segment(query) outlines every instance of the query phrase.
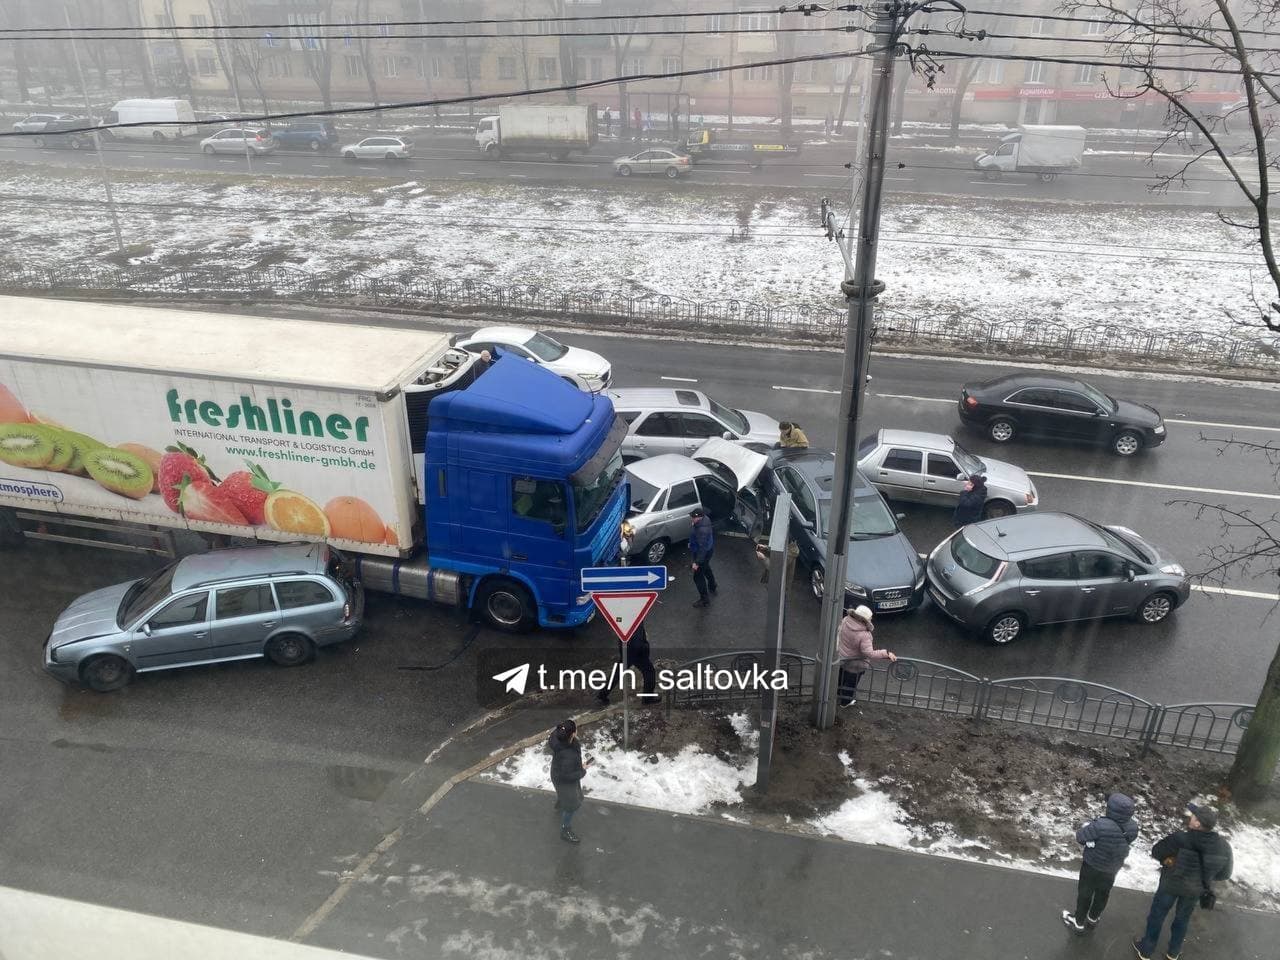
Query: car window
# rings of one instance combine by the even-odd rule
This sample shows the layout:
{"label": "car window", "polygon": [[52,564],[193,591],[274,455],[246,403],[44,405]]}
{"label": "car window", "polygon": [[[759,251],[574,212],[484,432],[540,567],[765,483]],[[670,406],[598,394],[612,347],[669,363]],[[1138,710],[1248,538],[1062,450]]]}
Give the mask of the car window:
{"label": "car window", "polygon": [[1096,404],[1087,398],[1071,391],[1059,390],[1054,392],[1055,396],[1054,405],[1065,410],[1093,414],[1099,409]]}
{"label": "car window", "polygon": [[639,426],[635,431],[637,435],[648,436],[679,436],[681,428],[677,415],[662,413],[655,413],[649,415]]}
{"label": "car window", "polygon": [[557,525],[564,525],[567,521],[566,502],[562,485],[554,481],[540,480],[528,477],[515,477],[512,481],[512,510],[515,515],[529,519],[542,521]]}
{"label": "car window", "polygon": [[276,611],[270,584],[257,584],[248,586],[217,589],[216,594],[215,619],[222,620]]}
{"label": "car window", "polygon": [[951,556],[958,566],[970,573],[983,578],[992,578],[1000,568],[1000,561],[996,558],[986,554],[971,544],[962,532],[951,540]]}
{"label": "car window", "polygon": [[891,448],[885,455],[882,465],[882,469],[914,473],[921,473],[923,458],[921,451],[902,448]]}
{"label": "car window", "polygon": [[803,517],[810,523],[816,523],[817,517],[816,501],[808,486],[798,477],[794,481],[793,501]]}
{"label": "car window", "polygon": [[560,359],[568,352],[568,348],[552,338],[541,333],[536,333],[522,345],[525,350],[548,362]]}
{"label": "car window", "polygon": [[333,603],[333,596],[329,589],[319,582],[307,580],[277,581],[274,585],[276,596],[281,609],[291,609]]}
{"label": "car window", "polygon": [[1006,401],[1010,403],[1043,406],[1054,406],[1053,391],[1042,389],[1025,389],[1010,395]]}
{"label": "car window", "polygon": [[1031,579],[1042,580],[1075,580],[1071,554],[1061,554],[1051,556],[1021,561],[1019,566],[1023,576]]}
{"label": "car window", "polygon": [[667,509],[672,510],[687,507],[692,508],[699,503],[693,481],[689,481],[683,481],[672,486],[670,490]]}
{"label": "car window", "polygon": [[731,517],[735,510],[737,498],[736,491],[732,489],[718,477],[706,476],[697,478],[695,482],[702,505],[708,514],[715,519],[721,519]]}
{"label": "car window", "polygon": [[629,473],[627,478],[629,483],[632,509],[642,511],[651,506],[663,491],[650,483],[634,475]]}
{"label": "car window", "polygon": [[1123,558],[1109,552],[1101,551],[1083,551],[1075,554],[1076,567],[1079,579],[1114,579],[1123,578],[1126,574],[1127,563]]}
{"label": "car window", "polygon": [[620,411],[615,408],[615,413],[623,419],[628,425],[633,424],[639,415],[639,411]]}
{"label": "car window", "polygon": [[151,617],[148,622],[152,629],[158,629],[200,623],[206,619],[208,596],[207,591],[178,598],[168,604]]}
{"label": "car window", "polygon": [[927,459],[927,472],[930,477],[953,479],[962,472],[955,462],[950,456],[934,453],[929,453]]}
{"label": "car window", "polygon": [[679,415],[682,426],[683,435],[694,438],[703,438],[718,437],[725,432],[723,426],[707,416],[699,414],[687,413]]}

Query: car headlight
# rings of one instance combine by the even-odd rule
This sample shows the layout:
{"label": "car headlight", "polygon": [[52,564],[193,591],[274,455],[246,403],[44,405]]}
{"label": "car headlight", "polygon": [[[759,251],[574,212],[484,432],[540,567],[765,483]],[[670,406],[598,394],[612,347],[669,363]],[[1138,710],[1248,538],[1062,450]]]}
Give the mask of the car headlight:
{"label": "car headlight", "polygon": [[1160,435],[1164,434],[1166,431],[1165,427],[1163,423],[1156,425],[1153,431],[1155,434]]}
{"label": "car headlight", "polygon": [[585,380],[599,380],[603,379],[603,375],[598,373],[584,372],[577,375]]}
{"label": "car headlight", "polygon": [[846,581],[846,591],[859,597],[866,598],[868,594],[864,587],[852,581]]}
{"label": "car headlight", "polygon": [[1186,577],[1186,571],[1184,567],[1177,563],[1171,563],[1160,566],[1160,572],[1179,577]]}

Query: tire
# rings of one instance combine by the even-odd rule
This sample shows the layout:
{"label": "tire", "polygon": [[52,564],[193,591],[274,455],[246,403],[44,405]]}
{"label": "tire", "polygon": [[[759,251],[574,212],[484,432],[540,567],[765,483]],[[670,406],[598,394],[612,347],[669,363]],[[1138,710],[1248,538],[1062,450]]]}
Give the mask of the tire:
{"label": "tire", "polygon": [[561,162],[567,162],[571,154],[567,151],[558,151],[552,154],[552,158],[556,161]]}
{"label": "tire", "polygon": [[153,131],[152,138],[156,143],[165,143],[166,138],[163,132],[156,130],[158,131]]}
{"label": "tire", "polygon": [[321,143],[317,140],[311,140],[308,145],[310,150],[314,152],[319,152],[321,148]]}
{"label": "tire", "polygon": [[77,151],[82,149],[86,144],[84,140],[77,136],[72,136],[69,145],[71,149]]}
{"label": "tire", "polygon": [[38,148],[45,148],[47,144],[46,138],[42,136],[37,136],[33,138],[34,146]]}
{"label": "tire", "polygon": [[1130,430],[1123,430],[1116,434],[1111,441],[1111,449],[1114,454],[1123,457],[1131,457],[1142,449],[1143,444],[1141,436],[1137,432]]}
{"label": "tire", "polygon": [[1168,591],[1158,591],[1147,597],[1135,613],[1134,618],[1139,622],[1152,625],[1162,622],[1168,618],[1177,605],[1176,597]]}
{"label": "tire", "polygon": [[1057,173],[1043,172],[1037,175],[1040,182],[1045,183],[1049,183],[1055,181],[1057,178]]}
{"label": "tire", "polygon": [[300,634],[288,633],[275,636],[268,640],[264,648],[264,655],[275,664],[284,667],[298,666],[313,658],[315,651],[315,645],[310,639]]}
{"label": "tire", "polygon": [[344,159],[351,160],[355,160],[356,156],[353,151],[347,151],[343,153]]}
{"label": "tire", "polygon": [[500,149],[494,144],[491,143],[486,145],[483,151],[483,156],[485,160],[495,161],[500,159],[501,153]]}
{"label": "tire", "polygon": [[101,654],[90,658],[80,669],[80,677],[85,686],[97,692],[109,692],[123,688],[134,678],[134,668],[124,658],[110,654]]}
{"label": "tire", "polygon": [[526,633],[538,624],[537,611],[529,591],[518,582],[503,578],[493,578],[482,582],[477,594],[477,609],[485,621],[495,629],[509,633]]}
{"label": "tire", "polygon": [[663,563],[669,549],[669,544],[663,537],[653,541],[644,549],[643,553],[646,563],[650,565],[659,565]]}
{"label": "tire", "polygon": [[393,161],[398,158],[396,153],[388,151],[384,156],[384,160]]}
{"label": "tire", "polygon": [[994,443],[1008,443],[1017,436],[1017,428],[1013,421],[1006,417],[998,417],[989,422],[987,429],[987,435]]}
{"label": "tire", "polygon": [[115,136],[112,130],[108,129],[101,129],[98,134],[105,140],[110,141],[115,140]]}
{"label": "tire", "polygon": [[202,148],[204,155],[212,155],[216,152],[214,148],[210,145],[206,145]]}
{"label": "tire", "polygon": [[628,177],[632,175],[632,170],[629,166],[624,164],[618,167],[617,172],[619,176]]}
{"label": "tire", "polygon": [[993,500],[985,503],[983,510],[983,519],[991,519],[1007,517],[1017,512],[1012,504],[1005,500]]}
{"label": "tire", "polygon": [[1013,611],[1009,611],[997,615],[990,620],[983,631],[983,638],[989,643],[999,646],[1011,644],[1021,637],[1026,628],[1027,619],[1023,614]]}
{"label": "tire", "polygon": [[814,565],[810,572],[810,590],[816,600],[821,601],[824,595],[825,589],[825,578],[823,569]]}
{"label": "tire", "polygon": [[678,168],[674,166],[666,168],[665,174],[668,179],[675,180],[679,178],[680,172]]}

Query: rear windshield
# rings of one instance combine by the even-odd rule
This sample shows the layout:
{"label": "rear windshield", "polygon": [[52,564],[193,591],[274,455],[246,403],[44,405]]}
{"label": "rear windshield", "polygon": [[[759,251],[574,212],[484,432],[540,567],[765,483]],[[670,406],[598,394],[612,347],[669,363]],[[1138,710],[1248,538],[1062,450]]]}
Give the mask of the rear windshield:
{"label": "rear windshield", "polygon": [[951,545],[951,554],[953,559],[961,568],[974,575],[986,579],[991,578],[999,567],[1001,561],[982,552],[969,543],[962,532],[953,538]]}

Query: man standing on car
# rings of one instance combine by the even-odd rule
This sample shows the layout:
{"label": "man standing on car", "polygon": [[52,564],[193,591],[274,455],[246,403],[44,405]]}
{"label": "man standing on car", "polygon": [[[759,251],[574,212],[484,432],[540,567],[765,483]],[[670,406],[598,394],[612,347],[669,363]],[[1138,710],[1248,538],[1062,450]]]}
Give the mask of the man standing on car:
{"label": "man standing on car", "polygon": [[1063,923],[1074,933],[1083,933],[1096,927],[1106,906],[1117,874],[1124,864],[1139,831],[1139,824],[1133,819],[1134,801],[1126,795],[1118,792],[1107,796],[1105,814],[1083,825],[1076,831],[1075,838],[1083,847],[1075,913],[1064,909],[1062,916]]}
{"label": "man standing on car", "polygon": [[1178,960],[1191,917],[1198,902],[1205,909],[1212,909],[1216,900],[1210,884],[1231,878],[1233,867],[1233,854],[1229,843],[1215,831],[1218,813],[1210,807],[1192,803],[1187,806],[1188,829],[1170,834],[1154,845],[1151,856],[1161,863],[1160,882],[1152,900],[1144,936],[1132,942],[1139,960],[1150,960],[1160,936],[1165,919],[1170,910],[1175,911],[1165,960]]}
{"label": "man standing on car", "polygon": [[717,592],[717,583],[711,564],[714,551],[714,533],[711,522],[701,508],[695,508],[691,513],[692,525],[689,546],[692,557],[692,573],[694,583],[699,593],[699,600],[694,603],[694,607],[708,607],[710,602],[710,596]]}

